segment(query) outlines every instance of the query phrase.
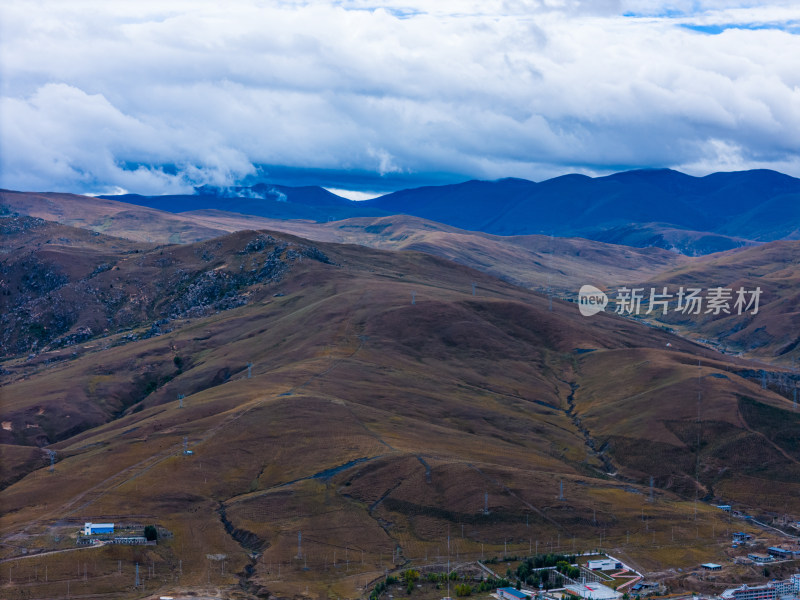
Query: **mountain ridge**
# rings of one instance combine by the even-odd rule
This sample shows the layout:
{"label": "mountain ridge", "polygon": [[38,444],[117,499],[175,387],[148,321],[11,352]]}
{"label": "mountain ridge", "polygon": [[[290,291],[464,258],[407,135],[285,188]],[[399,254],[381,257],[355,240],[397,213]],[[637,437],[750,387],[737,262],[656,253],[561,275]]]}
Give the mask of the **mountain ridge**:
{"label": "mountain ridge", "polygon": [[613,236],[614,242],[637,247],[655,246],[689,255],[699,255],[780,239],[800,239],[800,179],[767,169],[713,173],[699,178],[671,169],[641,169],[594,177],[578,174],[568,174],[538,182],[517,178],[505,178],[492,181],[471,180],[460,183],[399,190],[370,200],[350,201],[317,186],[292,187],[260,183],[250,187],[198,188],[196,195],[160,196],[100,196],[175,213],[193,210],[216,209],[281,219],[308,219],[320,222],[350,218],[408,214],[464,229],[506,236],[537,234],[580,237],[604,242]]}

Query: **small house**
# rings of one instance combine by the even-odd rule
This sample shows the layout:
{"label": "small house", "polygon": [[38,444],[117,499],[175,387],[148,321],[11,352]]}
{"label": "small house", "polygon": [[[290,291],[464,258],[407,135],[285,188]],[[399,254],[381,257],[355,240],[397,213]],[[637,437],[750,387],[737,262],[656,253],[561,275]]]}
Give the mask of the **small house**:
{"label": "small house", "polygon": [[84,535],[88,536],[97,534],[110,533],[114,532],[114,523],[99,523],[85,522],[84,529]]}
{"label": "small house", "polygon": [[497,593],[500,598],[504,600],[525,600],[530,597],[520,591],[510,587],[506,587],[504,588],[498,588]]}

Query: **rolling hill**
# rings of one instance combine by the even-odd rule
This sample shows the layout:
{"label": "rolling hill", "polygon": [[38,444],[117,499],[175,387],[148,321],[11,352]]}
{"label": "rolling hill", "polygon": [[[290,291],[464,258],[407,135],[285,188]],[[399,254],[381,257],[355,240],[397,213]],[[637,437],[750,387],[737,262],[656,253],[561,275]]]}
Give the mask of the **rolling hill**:
{"label": "rolling hill", "polygon": [[[85,520],[154,521],[172,535],[156,547],[104,547],[14,561],[17,585],[2,583],[6,597],[54,597],[76,571],[75,552],[92,554],[71,592],[136,597],[130,586],[134,562],[152,565],[149,591],[220,589],[242,596],[360,595],[366,584],[403,565],[443,569],[448,531],[464,531],[450,546],[456,562],[540,547],[552,552],[610,547],[642,568],[688,567],[710,558],[726,559],[730,526],[726,514],[694,499],[730,501],[757,513],[800,512],[796,420],[790,401],[777,390],[764,389],[743,373],[754,366],[746,360],[719,354],[661,330],[611,315],[583,318],[573,303],[554,300],[432,254],[308,240],[278,232],[242,231],[191,244],[158,246],[116,239],[26,217],[7,218],[3,263],[18,288],[8,287],[4,302],[43,336],[32,353],[9,344],[2,362],[3,516],[0,526],[3,558],[37,548]],[[49,332],[52,316],[45,307],[70,304],[76,317],[65,331]],[[23,263],[39,264],[41,285],[22,284]],[[48,472],[41,443],[58,454],[54,472]],[[33,573],[47,564],[51,579],[46,583]],[[653,503],[648,500],[650,475],[658,485]],[[375,233],[393,236],[391,220]],[[21,317],[8,327],[24,333]],[[698,385],[704,398],[698,424]]]}
{"label": "rolling hill", "polygon": [[[664,315],[656,312],[658,322],[696,339],[704,338],[718,348],[766,359],[779,361],[796,368],[800,359],[800,241],[779,241],[756,247],[746,248],[699,258],[678,267],[668,269],[642,285],[647,289],[654,287],[660,290],[666,286],[675,294],[680,286],[705,289],[716,287],[730,288],[732,300],[726,312],[708,314],[705,307],[698,316],[671,311]],[[740,287],[748,292],[761,288],[758,312],[750,310],[740,315],[733,304]]]}
{"label": "rolling hill", "polygon": [[110,235],[145,242],[187,243],[215,237],[228,232],[228,230],[197,225],[194,221],[181,216],[118,201],[80,195],[56,193],[28,193],[0,190],[0,216],[15,214],[34,217]]}
{"label": "rolling hill", "polygon": [[388,250],[417,250],[452,260],[531,289],[545,290],[549,288],[562,294],[572,293],[587,281],[598,284],[635,282],[648,278],[662,270],[684,264],[687,260],[684,256],[658,248],[635,248],[575,238],[558,238],[547,236],[500,236],[458,229],[454,227],[405,215],[382,217],[360,217],[322,223],[306,220],[269,218],[217,210],[191,210],[178,214],[85,196],[7,192],[0,198],[0,207],[5,206],[6,211],[49,220],[131,240],[159,243],[183,243],[214,238],[228,232],[253,229],[280,231],[313,240],[356,244]]}

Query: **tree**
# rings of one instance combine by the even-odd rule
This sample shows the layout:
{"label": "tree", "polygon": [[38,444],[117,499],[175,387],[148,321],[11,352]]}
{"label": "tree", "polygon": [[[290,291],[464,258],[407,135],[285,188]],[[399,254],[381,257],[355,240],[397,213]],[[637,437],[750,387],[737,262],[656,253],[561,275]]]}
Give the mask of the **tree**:
{"label": "tree", "polygon": [[418,570],[411,569],[403,571],[402,576],[405,582],[412,584],[420,578],[420,574]]}
{"label": "tree", "polygon": [[158,533],[157,529],[155,525],[147,525],[144,529],[144,535],[147,541],[156,541],[158,538]]}
{"label": "tree", "polygon": [[456,595],[459,597],[470,596],[473,590],[470,585],[466,583],[462,583],[455,586]]}

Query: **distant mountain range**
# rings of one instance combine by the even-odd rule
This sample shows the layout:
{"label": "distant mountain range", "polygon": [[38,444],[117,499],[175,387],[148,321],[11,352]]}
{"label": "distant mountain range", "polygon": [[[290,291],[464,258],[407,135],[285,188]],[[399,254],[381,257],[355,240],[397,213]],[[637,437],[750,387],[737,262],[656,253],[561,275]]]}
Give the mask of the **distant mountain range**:
{"label": "distant mountain range", "polygon": [[304,219],[320,222],[330,221],[359,216],[376,216],[388,214],[379,209],[338,196],[319,186],[305,186],[293,187],[260,183],[251,187],[236,186],[223,188],[208,186],[197,187],[195,195],[179,195],[145,196],[134,194],[99,196],[102,198],[177,213],[199,210],[222,210],[277,219]]}
{"label": "distant mountain range", "polygon": [[494,181],[471,181],[453,185],[433,186],[402,190],[363,202],[348,201],[317,186],[293,187],[263,184],[250,187],[198,188],[196,195],[170,196],[103,196],[107,198],[177,213],[193,210],[215,209],[280,219],[307,219],[319,222],[362,216],[409,214],[464,229],[502,235],[549,234],[559,236],[574,236],[637,247],[655,246],[690,255],[706,254],[761,242],[783,239],[800,239],[800,179],[769,170],[717,173],[697,178],[670,169],[630,171],[597,178],[573,174],[539,182],[511,178]]}

